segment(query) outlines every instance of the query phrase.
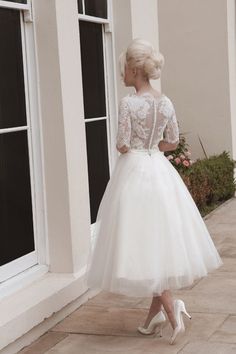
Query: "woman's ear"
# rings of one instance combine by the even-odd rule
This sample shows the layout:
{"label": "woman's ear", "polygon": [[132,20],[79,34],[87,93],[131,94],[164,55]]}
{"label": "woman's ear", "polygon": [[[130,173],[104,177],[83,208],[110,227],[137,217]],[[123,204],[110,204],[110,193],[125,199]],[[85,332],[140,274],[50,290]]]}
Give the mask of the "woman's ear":
{"label": "woman's ear", "polygon": [[132,71],[133,75],[136,76],[137,74],[137,68],[133,68]]}

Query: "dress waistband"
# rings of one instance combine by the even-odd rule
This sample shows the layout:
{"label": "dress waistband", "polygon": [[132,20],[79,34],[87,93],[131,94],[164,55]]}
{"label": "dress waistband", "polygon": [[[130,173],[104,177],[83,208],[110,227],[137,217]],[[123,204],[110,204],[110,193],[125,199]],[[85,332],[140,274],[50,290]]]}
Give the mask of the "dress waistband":
{"label": "dress waistband", "polygon": [[130,152],[139,153],[145,153],[151,155],[155,153],[161,152],[163,152],[158,149],[159,148],[151,149],[136,149],[132,148],[128,151]]}

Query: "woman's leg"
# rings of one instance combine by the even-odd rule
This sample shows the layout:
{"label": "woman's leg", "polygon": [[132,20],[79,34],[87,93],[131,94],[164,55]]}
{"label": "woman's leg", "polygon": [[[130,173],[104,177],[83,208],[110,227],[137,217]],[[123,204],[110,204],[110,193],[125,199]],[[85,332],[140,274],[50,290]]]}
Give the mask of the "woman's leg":
{"label": "woman's leg", "polygon": [[174,309],[174,305],[172,295],[170,290],[164,290],[161,296],[154,296],[151,304],[147,318],[145,322],[144,327],[147,328],[149,324],[152,319],[161,309],[161,305],[163,305],[171,325],[173,329],[177,326],[177,323],[175,318]]}
{"label": "woman's leg", "polygon": [[165,310],[167,314],[169,320],[173,329],[177,326],[177,323],[175,318],[174,309],[174,305],[172,295],[170,290],[165,290],[159,298],[160,298],[161,303],[162,303]]}
{"label": "woman's leg", "polygon": [[152,300],[152,301],[147,318],[145,322],[144,327],[147,328],[149,324],[152,319],[161,309],[161,305],[162,305],[160,296],[154,296]]}

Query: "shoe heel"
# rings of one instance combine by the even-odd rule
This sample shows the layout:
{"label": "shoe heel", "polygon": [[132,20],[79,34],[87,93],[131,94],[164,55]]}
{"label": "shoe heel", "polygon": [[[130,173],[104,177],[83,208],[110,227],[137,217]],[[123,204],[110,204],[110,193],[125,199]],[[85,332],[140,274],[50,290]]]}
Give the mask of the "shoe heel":
{"label": "shoe heel", "polygon": [[190,314],[188,313],[186,312],[188,311],[183,311],[183,312],[190,320],[192,318]]}
{"label": "shoe heel", "polygon": [[191,316],[186,310],[185,305],[182,311],[189,319],[193,318]]}
{"label": "shoe heel", "polygon": [[161,337],[163,336],[163,324],[160,324],[159,329],[160,329],[158,333],[160,338]]}

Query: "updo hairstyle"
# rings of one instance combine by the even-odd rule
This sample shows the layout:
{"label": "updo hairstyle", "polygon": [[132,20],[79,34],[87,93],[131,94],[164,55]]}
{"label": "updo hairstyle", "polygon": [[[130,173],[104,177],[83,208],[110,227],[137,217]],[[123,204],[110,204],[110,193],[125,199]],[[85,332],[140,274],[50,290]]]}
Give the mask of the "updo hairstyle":
{"label": "updo hairstyle", "polygon": [[161,70],[164,64],[164,56],[160,52],[158,53],[154,48],[148,41],[139,38],[135,38],[129,45],[125,53],[123,51],[119,57],[119,60],[121,76],[124,77],[125,69],[126,64],[133,68],[138,68],[142,70],[145,77],[149,79],[156,79],[160,78],[161,74]]}

